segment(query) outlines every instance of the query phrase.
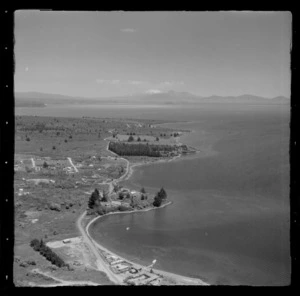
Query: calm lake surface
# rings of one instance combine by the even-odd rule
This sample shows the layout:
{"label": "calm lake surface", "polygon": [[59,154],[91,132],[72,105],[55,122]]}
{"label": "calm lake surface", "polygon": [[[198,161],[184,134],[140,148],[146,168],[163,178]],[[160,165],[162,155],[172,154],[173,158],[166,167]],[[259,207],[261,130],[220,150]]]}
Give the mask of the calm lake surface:
{"label": "calm lake surface", "polygon": [[90,229],[92,236],[107,248],[131,260],[148,265],[157,258],[156,268],[184,275],[198,277],[213,284],[274,285],[286,285],[290,283],[289,202],[289,106],[202,105],[192,108],[188,106],[177,107],[139,106],[50,106],[46,108],[16,108],[16,114],[29,115],[82,117],[81,116],[160,119],[185,122],[165,124],[165,126],[193,131],[182,136],[180,141],[199,149],[199,153],[170,162],[141,166],[136,168],[132,176],[124,185],[139,189],[144,186],[148,192],[154,192],[163,186],[173,204],[162,209],[142,213],[115,215],[104,217],[95,222]]}

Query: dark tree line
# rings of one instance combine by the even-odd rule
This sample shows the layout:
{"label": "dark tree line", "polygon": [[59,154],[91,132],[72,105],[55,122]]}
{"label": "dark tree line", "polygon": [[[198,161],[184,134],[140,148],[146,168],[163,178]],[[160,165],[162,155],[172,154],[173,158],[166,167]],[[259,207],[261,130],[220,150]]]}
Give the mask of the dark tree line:
{"label": "dark tree line", "polygon": [[43,241],[43,240],[34,239],[30,242],[30,246],[36,251],[37,251],[49,261],[53,264],[59,267],[63,267],[65,266],[69,267],[69,265],[64,262],[56,253],[51,250],[51,248],[47,247]]}
{"label": "dark tree line", "polygon": [[161,152],[169,152],[174,151],[174,147],[170,145],[150,145],[141,143],[133,144],[117,142],[110,142],[109,145],[109,150],[121,156],[143,156],[156,157],[160,157],[161,155],[160,151]]}
{"label": "dark tree line", "polygon": [[155,195],[153,204],[155,207],[159,207],[162,203],[167,197],[167,194],[165,190],[163,189],[165,188],[161,188],[161,190]]}

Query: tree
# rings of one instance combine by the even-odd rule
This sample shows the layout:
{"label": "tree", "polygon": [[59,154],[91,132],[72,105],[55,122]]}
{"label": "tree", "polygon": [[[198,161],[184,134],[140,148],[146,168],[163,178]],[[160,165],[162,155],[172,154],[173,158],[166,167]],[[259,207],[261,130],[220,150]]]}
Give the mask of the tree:
{"label": "tree", "polygon": [[99,199],[100,196],[99,193],[98,189],[96,188],[93,193],[92,193],[88,202],[88,207],[92,209],[93,209]]}
{"label": "tree", "polygon": [[163,187],[162,187],[160,191],[159,190],[158,194],[162,199],[166,199],[167,198],[167,194]]}
{"label": "tree", "polygon": [[141,140],[141,138],[139,136],[137,140],[139,143]]}
{"label": "tree", "polygon": [[148,194],[142,193],[141,198],[141,200],[147,200],[148,196],[146,195]]}
{"label": "tree", "polygon": [[134,139],[132,135],[130,135],[128,139],[128,142],[130,142],[134,141]]}
{"label": "tree", "polygon": [[158,207],[161,205],[162,201],[162,198],[158,195],[160,194],[156,194],[156,196],[154,198],[153,206]]}
{"label": "tree", "polygon": [[48,165],[46,161],[44,161],[43,166],[43,168],[48,168],[49,165]]}
{"label": "tree", "polygon": [[113,184],[113,191],[116,192],[119,190],[119,185],[117,184]]}
{"label": "tree", "polygon": [[103,191],[103,196],[101,200],[103,202],[107,202],[108,200],[108,194],[104,189]]}
{"label": "tree", "polygon": [[156,141],[159,141],[159,139],[160,138],[156,137]]}
{"label": "tree", "polygon": [[38,251],[40,248],[40,241],[38,239],[34,239],[30,242],[30,246],[36,251]]}
{"label": "tree", "polygon": [[145,189],[144,188],[143,186],[140,191],[142,193],[146,193]]}

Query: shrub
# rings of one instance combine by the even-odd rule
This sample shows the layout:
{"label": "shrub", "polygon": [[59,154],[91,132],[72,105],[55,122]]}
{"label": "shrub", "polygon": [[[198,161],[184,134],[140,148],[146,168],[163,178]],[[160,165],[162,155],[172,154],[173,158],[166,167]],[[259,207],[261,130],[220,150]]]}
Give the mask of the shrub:
{"label": "shrub", "polygon": [[27,173],[31,173],[32,171],[32,169],[27,166],[25,166],[25,169]]}
{"label": "shrub", "polygon": [[120,211],[128,211],[133,209],[128,205],[129,206],[121,205],[118,207],[119,212]]}
{"label": "shrub", "polygon": [[60,211],[61,211],[61,206],[59,204],[55,203],[51,203],[49,207],[51,210]]}
{"label": "shrub", "polygon": [[105,207],[100,205],[96,208],[98,209],[96,211],[99,215],[103,215],[107,213],[105,212],[107,212]]}
{"label": "shrub", "polygon": [[128,192],[120,192],[119,195],[119,199],[123,200],[124,198],[127,199],[125,198],[130,198],[130,193]]}
{"label": "shrub", "polygon": [[134,141],[134,139],[132,135],[130,135],[128,139],[128,142],[130,142]]}
{"label": "shrub", "polygon": [[107,202],[108,200],[108,194],[104,189],[103,191],[103,196],[101,200],[103,202]]}

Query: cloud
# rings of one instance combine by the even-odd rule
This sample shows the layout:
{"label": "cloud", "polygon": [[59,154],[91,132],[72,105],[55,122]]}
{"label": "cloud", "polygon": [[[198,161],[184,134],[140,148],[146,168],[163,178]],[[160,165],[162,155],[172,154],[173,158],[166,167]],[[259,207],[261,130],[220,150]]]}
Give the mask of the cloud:
{"label": "cloud", "polygon": [[147,83],[147,82],[144,81],[130,80],[129,79],[128,84],[135,85],[139,85]]}
{"label": "cloud", "polygon": [[147,81],[133,80],[126,80],[110,79],[96,79],[96,83],[99,84],[122,84],[127,85],[125,84],[134,85],[140,85],[149,83]]}
{"label": "cloud", "polygon": [[146,93],[151,94],[157,94],[162,93],[162,91],[157,89],[150,89],[146,91]]}
{"label": "cloud", "polygon": [[166,81],[160,84],[167,86],[170,86],[174,85],[174,82]]}
{"label": "cloud", "polygon": [[111,84],[119,84],[120,82],[120,80],[111,80]]}
{"label": "cloud", "polygon": [[167,86],[183,85],[184,85],[184,82],[182,81],[165,81],[161,83],[160,84],[160,85]]}
{"label": "cloud", "polygon": [[96,79],[96,83],[99,84],[116,84],[120,83],[120,80],[112,80],[100,79]]}
{"label": "cloud", "polygon": [[128,33],[133,33],[137,31],[136,29],[130,28],[124,28],[119,31],[123,32]]}

